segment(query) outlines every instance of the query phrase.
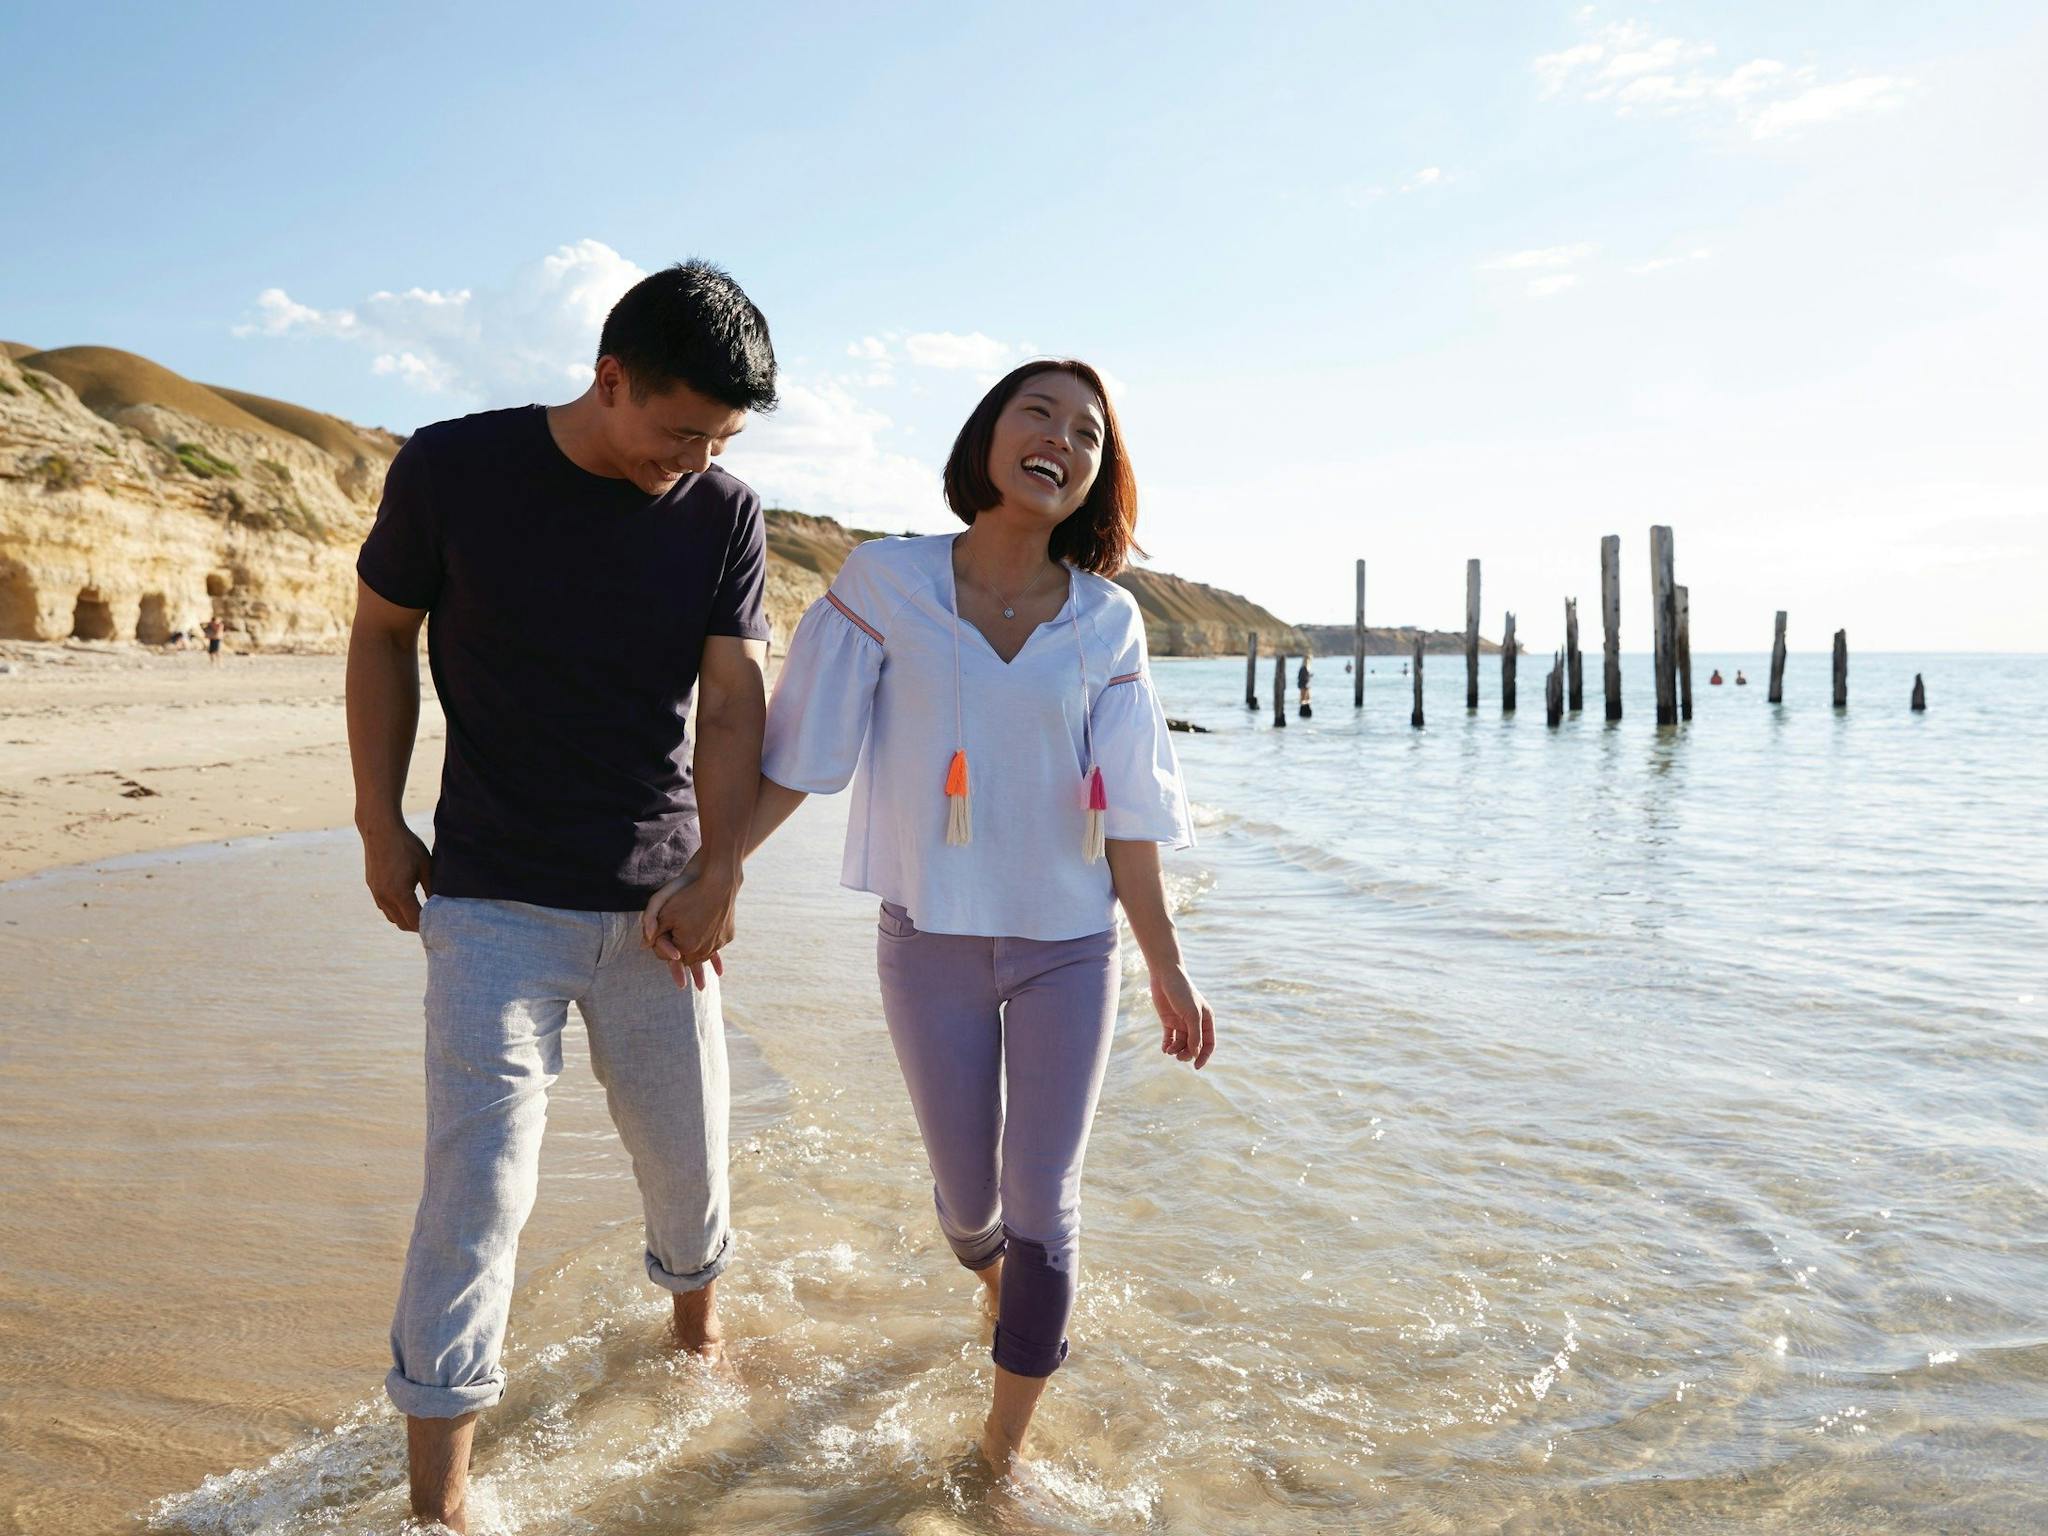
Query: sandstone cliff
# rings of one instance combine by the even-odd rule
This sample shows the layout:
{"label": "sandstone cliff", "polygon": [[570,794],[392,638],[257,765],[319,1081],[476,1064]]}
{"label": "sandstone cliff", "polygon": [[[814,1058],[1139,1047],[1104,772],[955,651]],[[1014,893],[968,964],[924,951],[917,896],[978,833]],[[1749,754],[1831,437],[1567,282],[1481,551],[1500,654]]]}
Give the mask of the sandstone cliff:
{"label": "sandstone cliff", "polygon": [[102,348],[68,348],[0,358],[0,638],[164,640],[217,614],[255,646],[337,643],[346,633],[354,601],[353,555],[370,522],[397,438],[259,397],[212,391],[135,356]]}
{"label": "sandstone cliff", "polygon": [[[1366,652],[1374,656],[1411,656],[1418,633],[1422,636],[1426,655],[1452,654],[1463,655],[1466,637],[1459,631],[1419,630],[1413,626],[1383,627],[1368,626]],[[1304,625],[1299,628],[1316,656],[1350,656],[1353,652],[1354,631],[1351,625]],[[1481,636],[1479,650],[1485,654],[1499,654],[1501,644]]]}

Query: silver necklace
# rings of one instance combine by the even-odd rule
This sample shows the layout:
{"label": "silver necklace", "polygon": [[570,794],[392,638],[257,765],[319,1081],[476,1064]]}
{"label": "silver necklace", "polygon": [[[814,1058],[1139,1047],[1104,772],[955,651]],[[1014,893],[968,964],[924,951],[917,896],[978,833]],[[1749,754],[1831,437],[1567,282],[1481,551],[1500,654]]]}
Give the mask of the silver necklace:
{"label": "silver necklace", "polygon": [[1016,605],[1032,594],[1043,581],[1046,572],[1042,569],[1028,586],[1014,599],[1005,599],[1001,591],[985,578],[981,578],[984,585],[1004,604],[1001,611],[1004,619],[1013,621],[1016,616]]}

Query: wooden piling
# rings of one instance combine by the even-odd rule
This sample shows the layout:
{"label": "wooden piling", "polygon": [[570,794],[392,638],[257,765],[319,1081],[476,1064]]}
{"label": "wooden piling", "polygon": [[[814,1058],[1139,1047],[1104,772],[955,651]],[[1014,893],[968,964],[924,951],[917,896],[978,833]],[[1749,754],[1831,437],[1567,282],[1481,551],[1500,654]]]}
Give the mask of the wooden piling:
{"label": "wooden piling", "polygon": [[1926,698],[1923,678],[1921,674],[1916,673],[1915,679],[1911,695],[1910,709],[1915,712],[1924,712],[1926,708]]}
{"label": "wooden piling", "polygon": [[1576,604],[1576,598],[1568,598],[1566,602],[1566,675],[1568,694],[1568,707],[1573,713],[1583,710],[1583,675]]}
{"label": "wooden piling", "polygon": [[1678,722],[1676,663],[1676,628],[1673,532],[1668,526],[1656,525],[1650,529],[1650,547],[1653,621],[1655,630],[1654,653],[1657,723],[1661,726],[1674,725]]}
{"label": "wooden piling", "polygon": [[1505,617],[1501,667],[1502,689],[1502,713],[1514,713],[1516,708],[1516,666],[1517,656],[1515,636],[1515,615],[1509,611]]}
{"label": "wooden piling", "polygon": [[1414,641],[1413,664],[1413,703],[1410,726],[1419,729],[1424,727],[1423,683],[1424,641],[1419,631]]}
{"label": "wooden piling", "polygon": [[1255,630],[1247,633],[1247,669],[1245,703],[1248,709],[1257,709],[1259,703],[1256,691],[1256,673],[1258,649],[1258,636]]}
{"label": "wooden piling", "polygon": [[1675,587],[1677,661],[1680,687],[1681,720],[1686,721],[1693,719],[1693,702],[1689,630],[1689,587],[1681,585]]}
{"label": "wooden piling", "polygon": [[1479,695],[1479,632],[1481,577],[1479,560],[1474,558],[1467,561],[1466,628],[1467,710],[1477,710]]}
{"label": "wooden piling", "polygon": [[1608,535],[1601,539],[1602,611],[1604,638],[1604,679],[1605,717],[1609,722],[1621,720],[1623,716],[1619,644],[1620,593],[1620,540],[1618,535]]}
{"label": "wooden piling", "polygon": [[1787,611],[1780,610],[1776,612],[1774,644],[1772,654],[1767,702],[1773,704],[1783,703],[1783,677],[1786,659]]}
{"label": "wooden piling", "polygon": [[1562,653],[1554,652],[1553,665],[1546,679],[1545,689],[1546,721],[1548,726],[1555,727],[1561,723],[1564,707],[1564,681],[1565,665]]}
{"label": "wooden piling", "polygon": [[1274,726],[1283,727],[1287,726],[1286,711],[1286,656],[1282,653],[1275,654],[1274,690]]}
{"label": "wooden piling", "polygon": [[1833,704],[1836,709],[1845,709],[1848,701],[1848,654],[1845,630],[1837,630],[1834,636],[1833,659]]}
{"label": "wooden piling", "polygon": [[1356,612],[1353,655],[1354,707],[1361,708],[1364,701],[1366,666],[1366,561],[1362,557],[1356,561]]}

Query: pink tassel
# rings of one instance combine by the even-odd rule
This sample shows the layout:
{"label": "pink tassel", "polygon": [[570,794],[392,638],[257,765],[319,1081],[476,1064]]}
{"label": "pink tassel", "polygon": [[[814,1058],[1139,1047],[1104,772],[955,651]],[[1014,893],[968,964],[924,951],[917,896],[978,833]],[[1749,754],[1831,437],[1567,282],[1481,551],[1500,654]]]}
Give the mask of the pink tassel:
{"label": "pink tassel", "polygon": [[1099,860],[1105,853],[1104,817],[1107,807],[1106,789],[1099,766],[1091,766],[1087,781],[1086,812],[1084,835],[1084,858],[1091,864]]}

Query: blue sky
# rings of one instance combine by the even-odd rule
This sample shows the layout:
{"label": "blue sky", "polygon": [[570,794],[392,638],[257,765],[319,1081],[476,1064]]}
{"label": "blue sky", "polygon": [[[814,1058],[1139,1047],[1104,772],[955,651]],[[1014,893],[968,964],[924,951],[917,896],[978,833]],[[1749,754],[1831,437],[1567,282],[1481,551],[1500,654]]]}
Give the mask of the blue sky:
{"label": "blue sky", "polygon": [[1649,524],[1672,522],[1699,649],[1763,649],[1780,606],[1801,649],[1845,626],[1862,649],[2048,649],[2048,196],[2037,162],[2048,135],[2048,18],[2037,5],[1661,4],[1624,6],[695,7],[9,8],[0,24],[11,79],[0,120],[13,151],[0,166],[0,336],[46,346],[93,342],[139,351],[182,372],[404,430],[476,407],[573,395],[605,307],[638,273],[690,254],[723,261],[771,317],[788,398],[728,459],[772,501],[893,530],[948,527],[935,482],[952,434],[992,374],[1032,351],[1083,355],[1114,377],[1144,495],[1140,535],[1161,567],[1246,592],[1291,619],[1348,619],[1351,559],[1367,557],[1375,622],[1458,625],[1467,555],[1485,560],[1487,630],[1511,607],[1533,649],[1557,643],[1566,594],[1596,605],[1598,536],[1623,535],[1625,645],[1643,649]]}

